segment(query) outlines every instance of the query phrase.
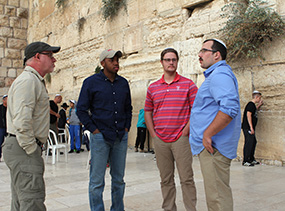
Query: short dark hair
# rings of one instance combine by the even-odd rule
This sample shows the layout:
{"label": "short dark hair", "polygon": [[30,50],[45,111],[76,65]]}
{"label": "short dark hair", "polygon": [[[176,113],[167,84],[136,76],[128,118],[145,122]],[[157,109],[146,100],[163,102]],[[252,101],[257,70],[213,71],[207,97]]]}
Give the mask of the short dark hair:
{"label": "short dark hair", "polygon": [[212,50],[217,51],[219,51],[221,55],[222,59],[222,60],[226,60],[227,54],[227,50],[225,46],[216,40],[214,39],[208,39],[203,42],[204,43],[209,41],[213,41]]}
{"label": "short dark hair", "polygon": [[178,52],[173,48],[168,48],[164,49],[161,53],[161,59],[162,61],[166,53],[172,52],[172,53],[176,54],[177,58],[177,62],[179,59]]}

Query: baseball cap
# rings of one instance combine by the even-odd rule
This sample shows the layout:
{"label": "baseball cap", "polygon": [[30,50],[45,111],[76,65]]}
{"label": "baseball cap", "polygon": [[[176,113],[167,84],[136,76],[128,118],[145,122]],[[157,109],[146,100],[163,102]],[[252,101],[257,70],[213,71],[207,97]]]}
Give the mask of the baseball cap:
{"label": "baseball cap", "polygon": [[7,97],[9,96],[7,95],[3,95],[2,99],[6,98]]}
{"label": "baseball cap", "polygon": [[54,53],[60,52],[59,51],[61,47],[50,46],[49,44],[42,42],[32,42],[34,43],[30,43],[25,49],[25,53],[24,64],[25,66],[26,61],[34,56],[38,53],[40,53],[44,51],[52,51]]}
{"label": "baseball cap", "polygon": [[76,104],[76,101],[74,100],[70,100],[68,101],[74,104]]}
{"label": "baseball cap", "polygon": [[100,55],[100,62],[101,62],[106,58],[113,58],[116,54],[118,57],[118,58],[122,57],[122,52],[120,51],[115,51],[111,49],[107,49],[103,51]]}
{"label": "baseball cap", "polygon": [[254,90],[252,94],[258,94],[262,95],[261,92],[260,92],[256,90]]}
{"label": "baseball cap", "polygon": [[61,94],[56,94],[55,97],[61,96]]}

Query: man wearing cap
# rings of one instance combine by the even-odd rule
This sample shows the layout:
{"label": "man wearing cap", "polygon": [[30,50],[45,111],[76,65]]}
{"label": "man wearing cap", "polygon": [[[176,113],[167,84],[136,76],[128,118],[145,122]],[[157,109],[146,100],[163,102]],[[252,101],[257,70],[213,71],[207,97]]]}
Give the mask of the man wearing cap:
{"label": "man wearing cap", "polygon": [[201,66],[204,70],[205,80],[199,89],[196,96],[190,118],[190,139],[191,149],[194,155],[199,155],[201,169],[204,180],[204,185],[208,210],[215,211],[229,211],[233,210],[233,201],[232,192],[229,184],[230,178],[230,168],[231,160],[236,157],[238,142],[240,136],[241,122],[240,105],[239,101],[238,84],[237,80],[230,67],[226,62],[227,49],[225,44],[221,41],[216,39],[209,39],[204,41],[201,49],[198,55]]}
{"label": "man wearing cap", "polygon": [[3,103],[0,106],[0,161],[1,163],[2,153],[2,145],[4,141],[4,138],[7,134],[6,118],[7,108],[7,103],[8,95],[4,95],[2,98]]}
{"label": "man wearing cap", "polygon": [[258,118],[257,117],[257,112],[262,105],[263,105],[263,100],[260,98],[262,97],[260,92],[256,90],[252,93],[252,99],[246,106],[244,110],[242,126],[242,128],[245,140],[244,144],[243,155],[243,161],[242,165],[245,166],[252,166],[260,164],[258,161],[256,161],[254,156],[257,140],[256,141],[255,128],[256,127]]}
{"label": "man wearing cap", "polygon": [[189,119],[193,103],[197,92],[197,88],[193,81],[178,74],[177,69],[179,57],[177,51],[172,48],[167,48],[161,52],[160,61],[164,71],[163,76],[157,81],[153,83],[148,87],[144,110],[145,110],[145,121],[150,134],[153,139],[157,165],[160,173],[161,181],[161,190],[163,199],[162,208],[166,211],[176,211],[177,207],[175,202],[176,196],[176,191],[174,175],[176,165],[179,175],[185,210],[190,211],[196,210],[196,189],[194,181],[194,176],[192,166],[192,155],[189,142]]}
{"label": "man wearing cap", "polygon": [[[63,103],[61,106],[62,108],[59,112],[60,119],[59,117],[58,122],[58,129],[59,131],[57,132],[62,133],[64,132],[64,130],[65,126],[67,122],[66,111],[69,106],[68,107],[67,103]],[[65,138],[67,137],[63,137],[63,142],[65,142]]]}
{"label": "man wearing cap", "polygon": [[44,77],[47,73],[51,73],[54,69],[56,60],[53,56],[53,53],[57,53],[61,47],[54,47],[42,42],[35,42],[28,45],[25,50],[25,54],[24,63],[26,66],[24,70],[15,80],[12,84],[8,92],[7,113],[7,129],[8,135],[3,146],[3,154],[5,162],[10,170],[12,199],[11,204],[11,211],[26,210],[46,211],[44,203],[45,199],[45,186],[43,177],[44,171],[44,163],[40,146],[46,142],[48,136],[49,126],[49,97],[45,86]]}
{"label": "man wearing cap", "polygon": [[62,96],[60,94],[56,94],[54,98],[54,100],[50,100],[50,129],[53,130],[58,136],[58,118],[60,118],[60,116],[58,112],[58,105],[56,104],[60,104],[62,101]]}
{"label": "man wearing cap", "polygon": [[[76,101],[74,100],[69,100],[70,104],[69,117],[68,121],[69,125],[70,137],[71,138],[70,149],[69,153],[74,153],[72,152],[76,151],[76,153],[80,153],[81,148],[80,137],[80,123],[81,123],[76,113],[77,108],[75,107],[76,105]],[[74,138],[75,140],[75,147],[74,144]]]}
{"label": "man wearing cap", "polygon": [[123,200],[125,187],[124,177],[126,156],[128,141],[128,134],[131,124],[132,112],[130,88],[127,80],[117,74],[119,70],[119,58],[122,57],[122,52],[109,49],[103,51],[100,56],[100,62],[104,69],[99,73],[89,77],[84,80],[81,90],[77,106],[77,114],[82,123],[91,133],[90,137],[91,159],[89,189],[89,197],[90,207],[92,211],[97,210],[105,210],[102,195],[104,188],[104,182],[106,166],[109,159],[110,163],[111,185],[112,203],[111,210],[124,210],[124,204]]}

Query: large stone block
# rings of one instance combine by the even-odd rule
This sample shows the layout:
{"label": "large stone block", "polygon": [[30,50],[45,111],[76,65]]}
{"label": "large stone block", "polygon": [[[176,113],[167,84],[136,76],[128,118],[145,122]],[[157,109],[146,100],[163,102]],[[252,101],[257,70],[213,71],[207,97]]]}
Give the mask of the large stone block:
{"label": "large stone block", "polygon": [[21,59],[21,51],[19,50],[6,48],[5,51],[5,57],[9,59]]}
{"label": "large stone block", "polygon": [[123,33],[121,31],[108,35],[105,36],[105,40],[104,47],[107,49],[111,48],[109,49],[122,50],[123,48]]}
{"label": "large stone block", "polygon": [[4,13],[4,5],[0,5],[0,15],[3,15]]}
{"label": "large stone block", "polygon": [[27,0],[20,0],[20,7],[24,8],[28,8],[29,4],[29,1]]}
{"label": "large stone block", "polygon": [[0,48],[2,48],[6,47],[6,38],[2,37],[0,37]]}
{"label": "large stone block", "polygon": [[42,20],[49,15],[52,14],[55,9],[55,4],[54,0],[40,0],[39,3],[39,16],[40,20]]}
{"label": "large stone block", "polygon": [[5,15],[12,16],[16,16],[16,8],[13,6],[5,6]]}
{"label": "large stone block", "polygon": [[8,5],[13,6],[19,7],[20,3],[20,0],[8,0]]}
{"label": "large stone block", "polygon": [[16,78],[11,78],[7,77],[4,79],[5,87],[10,87],[15,79]]}
{"label": "large stone block", "polygon": [[21,28],[23,29],[27,29],[28,27],[28,19],[21,19]]}
{"label": "large stone block", "polygon": [[17,73],[16,69],[13,69],[9,68],[8,71],[8,77],[16,78],[17,74]]}
{"label": "large stone block", "polygon": [[4,58],[4,48],[0,48],[0,58]]}
{"label": "large stone block", "polygon": [[[8,71],[7,67],[0,66],[0,77],[4,77],[3,78],[7,77],[7,69]],[[1,80],[0,79],[0,81],[1,81]]]}
{"label": "large stone block", "polygon": [[133,27],[127,28],[124,32],[125,35],[124,40],[124,47],[125,53],[129,53],[136,52],[142,50],[143,46],[143,39],[142,30],[143,26],[142,25],[138,25]]}
{"label": "large stone block", "polygon": [[12,63],[11,59],[3,58],[2,60],[2,64],[0,64],[4,67],[12,67]]}
{"label": "large stone block", "polygon": [[21,23],[19,18],[17,17],[10,17],[10,27],[15,28],[21,28]]}
{"label": "large stone block", "polygon": [[1,27],[0,33],[0,37],[12,37],[12,29],[7,27]]}
{"label": "large stone block", "polygon": [[17,8],[17,17],[22,18],[23,18],[27,19],[28,17],[28,9],[24,8]]}
{"label": "large stone block", "polygon": [[25,40],[20,39],[8,38],[8,48],[19,49],[21,50],[25,48],[27,44],[27,41]]}
{"label": "large stone block", "polygon": [[27,30],[25,29],[14,29],[14,37],[20,39],[26,39],[27,37]]}
{"label": "large stone block", "polygon": [[0,4],[7,5],[8,0],[0,0]]}
{"label": "large stone block", "polygon": [[15,59],[13,60],[12,61],[12,67],[15,68],[23,68],[23,60],[19,59]]}

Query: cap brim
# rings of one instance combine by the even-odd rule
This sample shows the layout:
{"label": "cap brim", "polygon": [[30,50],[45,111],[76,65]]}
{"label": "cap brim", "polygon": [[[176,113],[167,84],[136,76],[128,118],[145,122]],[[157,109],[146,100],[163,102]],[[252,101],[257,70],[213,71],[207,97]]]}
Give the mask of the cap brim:
{"label": "cap brim", "polygon": [[121,51],[117,51],[114,56],[118,56],[116,57],[121,58],[122,56],[122,52]]}
{"label": "cap brim", "polygon": [[53,51],[51,52],[56,53],[60,51],[61,47],[54,47],[52,46],[45,50],[46,51]]}

